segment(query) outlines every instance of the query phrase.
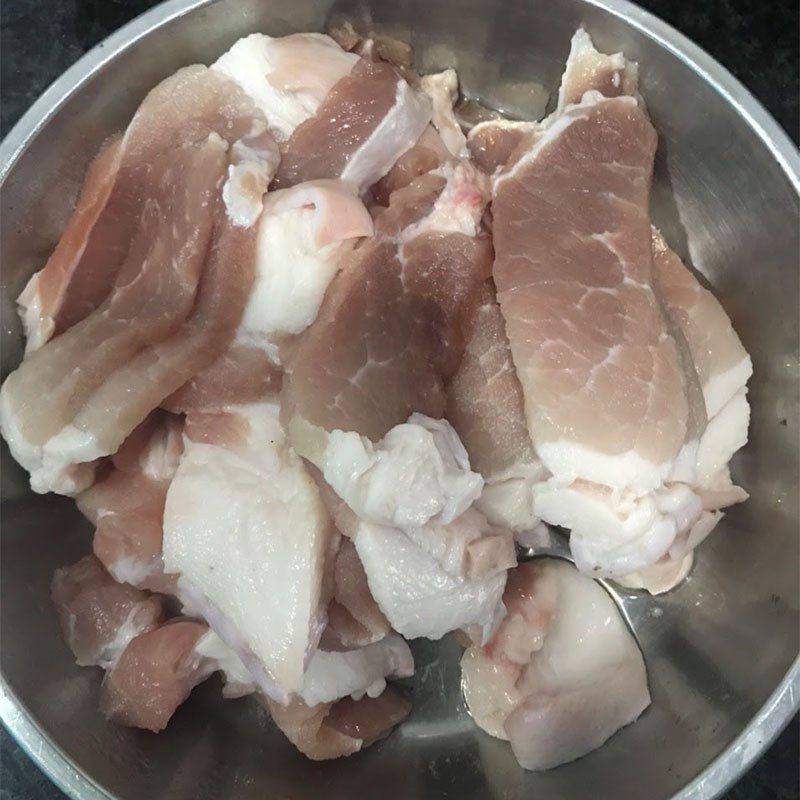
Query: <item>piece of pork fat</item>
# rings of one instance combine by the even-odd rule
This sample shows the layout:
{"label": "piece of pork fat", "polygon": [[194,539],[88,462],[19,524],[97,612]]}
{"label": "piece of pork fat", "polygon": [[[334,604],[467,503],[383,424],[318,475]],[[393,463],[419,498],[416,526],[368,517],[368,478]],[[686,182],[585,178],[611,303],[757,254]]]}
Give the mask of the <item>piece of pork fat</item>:
{"label": "piece of pork fat", "polygon": [[490,267],[491,247],[478,225],[486,203],[485,182],[473,168],[464,163],[422,176],[392,195],[390,206],[376,214],[374,237],[361,243],[328,290],[315,323],[300,336],[289,361],[283,392],[284,413],[294,448],[319,466],[329,430],[353,431],[375,442],[416,411],[438,419],[444,411],[443,381],[453,374],[460,359],[473,314],[477,292]]}
{"label": "piece of pork fat", "polygon": [[155,591],[175,593],[175,576],[164,575],[162,555],[163,513],[168,486],[177,468],[182,451],[182,419],[157,410],[135,429],[113,457],[111,469],[91,487],[77,497],[78,508],[96,525],[93,542],[94,553],[116,581]]}
{"label": "piece of pork fat", "polygon": [[141,634],[131,641],[106,676],[101,687],[100,709],[107,718],[122,725],[158,732],[164,729],[178,707],[187,699],[193,688],[209,676],[214,669],[197,653],[196,645],[209,629],[204,622],[182,618],[176,618],[154,629]]}
{"label": "piece of pork fat", "polygon": [[285,188],[304,181],[322,178],[338,178],[354,186],[360,194],[388,172],[397,159],[417,141],[431,118],[430,104],[426,96],[414,90],[391,64],[362,58],[349,73],[338,82],[328,94],[314,117],[300,125],[283,145],[281,162],[273,183],[273,188]]}
{"label": "piece of pork fat", "polygon": [[535,454],[527,428],[522,391],[513,363],[501,311],[496,301],[493,282],[487,281],[482,287],[471,333],[459,369],[447,387],[447,417],[459,435],[469,455],[470,465],[484,478],[484,487],[475,505],[493,523],[520,533],[535,529],[540,522],[534,513],[533,487],[547,476],[547,472]]}
{"label": "piece of pork fat", "polygon": [[468,156],[467,140],[454,114],[454,105],[457,101],[459,96],[457,72],[453,69],[447,69],[441,72],[423,76],[420,81],[420,88],[431,98],[432,108],[432,121],[448,150],[454,157],[461,158]]}
{"label": "piece of pork fat", "polygon": [[299,751],[312,760],[324,760],[351,755],[389,734],[410,712],[411,704],[395,689],[388,687],[381,695],[375,698],[366,696],[356,701],[348,697],[335,702],[309,706],[295,697],[288,706],[283,706],[271,700],[267,701],[273,721]]}
{"label": "piece of pork fat", "polygon": [[[517,563],[510,533],[490,525],[480,513],[472,508],[448,524],[429,523],[419,527],[405,529],[366,522],[358,517],[325,481],[317,474],[321,496],[340,531],[352,541],[364,572],[369,593],[392,628],[408,638],[426,637],[437,640],[449,631],[468,626],[476,626],[478,640],[487,640],[505,612],[501,601],[507,569]],[[341,618],[335,602],[329,609],[329,628],[325,641],[338,648],[338,637],[363,635],[347,617]],[[334,598],[340,596],[336,588]]]}
{"label": "piece of pork fat", "polygon": [[509,740],[516,757],[525,769],[546,770],[579,757],[602,745],[617,730],[635,720],[650,703],[645,668],[641,653],[608,594],[592,580],[579,574],[571,565],[555,560],[541,560],[521,565],[510,573],[504,599],[508,612],[492,640],[485,647],[469,646],[462,659],[462,685],[467,705],[476,723],[493,736]]}
{"label": "piece of pork fat", "polygon": [[[33,489],[74,494],[92,482],[92,460],[114,452],[128,434],[162,400],[220,353],[237,324],[252,280],[254,231],[234,219],[219,191],[228,166],[246,170],[250,162],[253,176],[247,190],[265,189],[265,166],[253,155],[260,152],[273,165],[276,152],[253,105],[231,82],[201,66],[183,69],[148,95],[123,140],[126,157],[132,161],[125,192],[138,195],[138,205],[126,209],[127,240],[123,262],[109,264],[113,286],[102,304],[67,331],[31,355],[7,380],[2,391],[2,428],[15,457],[31,472]],[[248,141],[248,156],[241,158],[217,130],[237,143]],[[122,166],[116,184],[122,182]]]}
{"label": "piece of pork fat", "polygon": [[321,104],[337,82],[349,74],[359,59],[357,55],[345,51],[331,38],[322,34],[304,33],[278,38],[256,33],[239,40],[212,65],[212,69],[218,71],[235,81],[244,92],[249,95],[267,120],[270,130],[278,141],[283,142],[290,138],[296,128],[316,114]]}
{"label": "piece of pork fat", "polygon": [[106,669],[115,664],[130,641],[140,634],[152,630],[163,621],[163,599],[128,585],[116,582],[96,557],[89,555],[70,566],[57,569],[52,579],[51,594],[65,639],[80,666],[99,666]]}
{"label": "piece of pork fat", "polygon": [[167,571],[179,573],[179,596],[188,602],[190,612],[201,614],[229,647],[237,653],[263,691],[281,703],[302,689],[304,670],[324,628],[327,600],[322,582],[325,565],[335,555],[335,533],[316,486],[284,438],[275,403],[269,403],[225,408],[221,413],[192,413],[187,416],[183,457],[168,491],[164,519],[164,561]]}

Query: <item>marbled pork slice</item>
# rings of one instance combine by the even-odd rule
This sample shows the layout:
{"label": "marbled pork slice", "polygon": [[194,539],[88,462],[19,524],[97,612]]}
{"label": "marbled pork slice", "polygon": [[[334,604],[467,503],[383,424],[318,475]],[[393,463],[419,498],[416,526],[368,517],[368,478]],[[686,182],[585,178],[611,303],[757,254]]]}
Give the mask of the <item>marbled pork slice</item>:
{"label": "marbled pork slice", "polygon": [[417,141],[430,120],[430,105],[426,97],[413,90],[395,68],[387,63],[361,59],[351,72],[336,84],[319,107],[315,116],[298,126],[282,148],[282,158],[272,188],[284,188],[304,181],[321,178],[339,178],[354,185],[360,193],[388,172],[397,159]]}
{"label": "marbled pork slice", "polygon": [[548,474],[535,453],[527,428],[522,390],[512,359],[501,311],[496,301],[494,284],[490,281],[483,285],[471,332],[459,369],[447,387],[447,417],[458,433],[469,455],[471,466],[483,476],[485,484],[476,506],[494,524],[507,526],[516,532],[531,531],[539,522],[533,511],[533,487]]}
{"label": "marbled pork slice", "polygon": [[468,167],[459,167],[447,176],[428,173],[392,195],[391,205],[376,216],[376,235],[354,250],[353,257],[330,287],[315,323],[300,337],[289,364],[284,387],[285,412],[293,445],[313,462],[315,445],[307,440],[309,431],[355,431],[376,442],[394,426],[405,422],[414,410],[439,418],[444,410],[444,382],[457,368],[472,318],[477,292],[486,275],[491,247],[477,227],[486,201],[479,181]]}
{"label": "marbled pork slice", "polygon": [[589,92],[579,104],[567,108],[519,160],[496,180],[493,206],[495,252],[494,276],[515,364],[523,388],[529,432],[540,459],[557,478],[571,481],[579,478],[641,493],[656,489],[668,475],[686,437],[688,410],[685,382],[677,346],[671,336],[653,288],[648,214],[649,186],[657,136],[633,97],[607,98]]}

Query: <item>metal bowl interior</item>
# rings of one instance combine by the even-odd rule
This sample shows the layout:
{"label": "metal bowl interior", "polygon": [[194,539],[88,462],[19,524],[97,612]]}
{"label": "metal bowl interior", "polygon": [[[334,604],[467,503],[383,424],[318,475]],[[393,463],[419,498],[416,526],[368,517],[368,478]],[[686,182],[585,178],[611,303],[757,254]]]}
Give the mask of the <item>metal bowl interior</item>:
{"label": "metal bowl interior", "polygon": [[85,165],[104,138],[122,128],[148,89],[183,64],[211,61],[242,34],[258,30],[277,35],[299,30],[321,30],[342,18],[413,42],[420,70],[456,66],[466,93],[521,116],[531,112],[541,89],[555,89],[573,30],[583,23],[604,51],[621,50],[641,64],[642,92],[661,137],[653,200],[653,218],[679,253],[690,261],[722,300],[753,358],[751,442],[735,461],[734,474],[751,493],[751,501],[733,509],[702,549],[689,581],[660,599],[656,613],[631,614],[649,668],[653,705],[639,720],[585,759],[543,774],[527,773],[519,768],[506,744],[484,735],[471,723],[460,696],[457,645],[419,642],[412,717],[386,741],[352,758],[332,763],[310,763],[292,749],[253,701],[221,701],[215,680],[199,689],[160,736],[110,726],[96,710],[100,671],[77,668],[61,639],[47,590],[54,567],[76,560],[90,549],[90,529],[67,499],[32,495],[3,447],[0,713],[6,725],[59,784],[75,797],[149,799],[372,797],[397,798],[628,798],[713,798],[748,767],[798,706],[798,398],[798,200],[800,169],[795,149],[753,98],[723,69],[674,30],[622,0],[398,0],[392,4],[375,0],[170,0],[113,35],[66,73],[27,114],[2,145],[2,354],[4,375],[21,357],[21,336],[12,303],[28,276],[42,265],[67,220]]}

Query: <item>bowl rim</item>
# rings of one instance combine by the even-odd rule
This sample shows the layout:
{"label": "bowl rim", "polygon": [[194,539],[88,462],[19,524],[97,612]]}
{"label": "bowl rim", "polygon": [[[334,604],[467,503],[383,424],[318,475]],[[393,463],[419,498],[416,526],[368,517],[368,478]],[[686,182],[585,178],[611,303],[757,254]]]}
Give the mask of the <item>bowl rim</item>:
{"label": "bowl rim", "polygon": [[[651,13],[626,0],[583,0],[586,4],[607,12],[632,26],[670,52],[715,89],[745,119],[780,167],[800,197],[800,153],[784,131],[760,103],[727,69],[680,32]],[[132,20],[89,50],[50,85],[13,127],[0,144],[0,188],[13,167],[37,135],[71,97],[100,71],[146,35],[169,22],[221,0],[166,0]],[[739,735],[705,768],[674,796],[671,800],[712,800],[720,795],[745,773],[770,745],[800,708],[800,659],[799,655],[768,699]],[[117,800],[78,767],[43,730],[34,717],[12,690],[4,675],[0,672],[0,720],[11,735],[36,765],[68,796],[77,800]]]}

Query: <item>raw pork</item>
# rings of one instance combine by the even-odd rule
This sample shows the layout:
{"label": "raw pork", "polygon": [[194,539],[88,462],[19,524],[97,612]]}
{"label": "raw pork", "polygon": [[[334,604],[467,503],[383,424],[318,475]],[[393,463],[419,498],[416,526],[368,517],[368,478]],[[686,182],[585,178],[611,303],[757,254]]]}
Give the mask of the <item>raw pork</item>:
{"label": "raw pork", "polygon": [[168,486],[176,471],[182,450],[182,420],[164,412],[154,412],[128,438],[112,459],[112,467],[105,476],[77,498],[78,508],[96,525],[93,543],[93,551],[116,581],[156,591],[174,592],[174,576],[164,575],[162,558],[163,512]]}
{"label": "raw pork", "polygon": [[130,642],[140,634],[152,630],[162,622],[164,612],[162,599],[128,585],[117,583],[95,556],[90,555],[71,566],[57,569],[53,577],[51,590],[53,602],[57,610],[63,633],[80,666],[98,666],[107,669],[114,665]]}
{"label": "raw pork", "polygon": [[105,209],[89,233],[115,225],[116,248],[104,248],[106,288],[96,299],[101,303],[55,340],[33,353],[6,381],[1,394],[2,428],[15,457],[31,472],[33,489],[73,494],[92,483],[94,459],[111,454],[155,406],[223,352],[238,323],[252,282],[254,233],[228,208],[240,182],[248,187],[248,197],[238,199],[260,209],[260,198],[278,154],[259,113],[230,81],[202,67],[187,67],[162,83],[147,96],[122,140],[122,163]]}
{"label": "raw pork", "polygon": [[191,413],[187,420],[183,457],[168,492],[164,518],[164,562],[168,571],[180,574],[179,592],[192,611],[201,613],[216,632],[242,660],[262,690],[281,703],[302,689],[305,667],[318,642],[326,621],[322,571],[335,552],[334,532],[313,480],[286,442],[278,418],[277,404],[262,404],[228,408],[219,413]]}
{"label": "raw pork", "polygon": [[106,676],[101,689],[100,709],[109,719],[126,726],[142,728],[155,732],[163,730],[178,707],[186,700],[193,688],[208,677],[213,670],[196,651],[196,645],[209,629],[205,624],[194,620],[176,619],[134,638]]}
{"label": "raw pork", "polygon": [[601,745],[619,729],[637,718],[650,703],[645,668],[640,651],[609,596],[596,583],[562,561],[548,560],[525,563],[511,572],[504,597],[508,613],[492,640],[485,647],[470,646],[462,660],[462,682],[466,701],[475,722],[493,736],[509,740],[515,755],[524,769],[548,769],[582,756]]}
{"label": "raw pork", "polygon": [[425,96],[413,90],[394,67],[385,62],[361,59],[351,72],[335,85],[319,108],[315,116],[299,126],[282,148],[282,159],[273,184],[273,188],[283,188],[308,180],[323,178],[338,178],[353,185],[360,193],[388,172],[397,159],[417,141],[430,120],[430,104]]}
{"label": "raw pork", "polygon": [[377,698],[365,697],[357,701],[350,698],[345,698],[334,703],[326,703],[310,707],[296,698],[286,707],[268,699],[268,705],[274,722],[298,750],[313,760],[323,760],[351,755],[386,735],[409,714],[411,705],[399,692],[389,687]]}

